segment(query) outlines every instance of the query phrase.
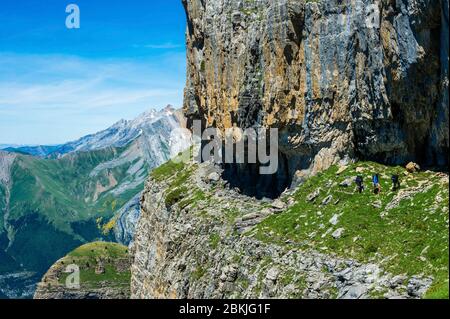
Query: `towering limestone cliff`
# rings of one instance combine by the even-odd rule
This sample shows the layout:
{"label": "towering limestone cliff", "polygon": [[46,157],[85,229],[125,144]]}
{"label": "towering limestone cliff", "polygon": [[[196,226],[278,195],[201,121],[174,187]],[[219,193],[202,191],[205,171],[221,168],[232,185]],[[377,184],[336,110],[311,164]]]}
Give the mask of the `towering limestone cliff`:
{"label": "towering limestone cliff", "polygon": [[[412,160],[425,164],[448,165],[448,0],[324,0],[316,1],[292,0],[183,0],[188,16],[187,44],[188,48],[188,71],[184,110],[190,121],[199,119],[222,130],[236,125],[242,128],[261,125],[280,128],[280,154],[283,159],[279,172],[292,178],[313,174],[347,157],[380,161],[390,164],[397,164]],[[282,190],[290,179],[277,182]]]}
{"label": "towering limestone cliff", "polygon": [[[205,126],[214,126],[223,131],[229,127],[279,127],[280,161],[277,175],[266,177],[257,176],[252,165],[217,166],[210,162],[181,164],[170,162],[153,171],[143,193],[141,214],[132,248],[131,293],[133,298],[416,298],[426,297],[448,298],[448,174],[429,171],[411,174],[398,165],[413,160],[427,165],[448,166],[448,1],[406,0],[183,0],[188,19],[187,42],[188,67],[184,110],[190,128],[197,119]],[[352,187],[356,176],[361,176],[366,183],[374,172],[380,173],[382,193],[377,195],[366,189],[360,194]],[[402,182],[400,190],[391,190],[390,177],[398,173]]]}

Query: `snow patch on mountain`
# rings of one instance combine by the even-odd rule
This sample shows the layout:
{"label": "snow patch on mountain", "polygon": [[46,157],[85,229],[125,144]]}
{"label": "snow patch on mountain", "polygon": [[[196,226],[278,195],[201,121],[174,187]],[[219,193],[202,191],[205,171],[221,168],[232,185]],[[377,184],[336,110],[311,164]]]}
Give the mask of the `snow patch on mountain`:
{"label": "snow patch on mountain", "polygon": [[102,149],[108,147],[122,147],[126,146],[139,137],[143,135],[153,138],[153,135],[158,135],[166,132],[170,133],[174,129],[180,127],[179,115],[180,111],[176,110],[170,105],[160,111],[152,110],[143,113],[134,119],[130,120],[122,119],[107,129],[94,134],[88,135],[77,140],[63,145],[57,150],[52,155],[60,156],[75,151],[88,151]]}
{"label": "snow patch on mountain", "polygon": [[11,153],[0,151],[0,184],[7,185],[10,183],[11,174],[10,173],[11,167],[16,157],[16,155]]}

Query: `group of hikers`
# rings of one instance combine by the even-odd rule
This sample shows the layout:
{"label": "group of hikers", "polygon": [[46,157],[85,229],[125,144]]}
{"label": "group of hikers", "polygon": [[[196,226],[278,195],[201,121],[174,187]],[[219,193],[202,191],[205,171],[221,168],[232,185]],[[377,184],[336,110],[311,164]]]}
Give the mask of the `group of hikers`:
{"label": "group of hikers", "polygon": [[[373,190],[374,194],[380,194],[381,192],[381,187],[379,174],[374,174],[372,177]],[[399,175],[395,174],[394,173],[391,177],[392,185],[392,190],[395,191],[399,189],[400,189],[400,180]],[[358,175],[355,180],[355,182],[357,186],[358,192],[361,193],[363,192],[365,188],[363,182],[363,177],[360,175]]]}

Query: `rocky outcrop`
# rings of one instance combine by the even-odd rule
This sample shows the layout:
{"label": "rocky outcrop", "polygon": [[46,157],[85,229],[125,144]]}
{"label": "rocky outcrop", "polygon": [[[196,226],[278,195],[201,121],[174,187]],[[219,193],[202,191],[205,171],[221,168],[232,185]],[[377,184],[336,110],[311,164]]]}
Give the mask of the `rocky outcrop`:
{"label": "rocky outcrop", "polygon": [[[301,199],[291,192],[284,193],[280,200],[258,200],[242,195],[226,186],[224,181],[209,177],[221,173],[221,169],[207,162],[199,165],[192,164],[176,168],[165,165],[158,169],[167,173],[163,176],[152,176],[146,185],[142,200],[142,210],[131,252],[133,258],[131,288],[132,298],[372,298],[421,298],[433,282],[433,277],[422,274],[406,275],[403,269],[392,274],[381,266],[391,259],[394,270],[398,259],[397,234],[391,235],[385,223],[401,223],[393,210],[402,201],[406,201],[416,195],[404,196],[400,193],[394,203],[389,203],[391,194],[383,195],[377,210],[386,209],[378,223],[383,232],[375,225],[369,236],[364,239],[360,228],[369,227],[362,217],[357,217],[351,225],[352,216],[362,216],[375,213],[368,208],[373,199],[366,193],[358,206],[353,206],[345,214],[342,210],[350,203],[334,199],[325,205],[323,200],[330,197],[325,190],[336,189],[335,199],[350,191],[340,186],[337,180],[332,186],[328,181],[313,199],[305,193]],[[383,245],[397,247],[388,255],[380,253],[371,254],[378,249],[369,242],[385,241]],[[317,211],[310,212],[300,206],[317,200]],[[295,238],[296,234],[305,233],[304,240],[282,239],[278,229],[289,238]],[[337,243],[342,243],[344,251],[337,255]],[[305,228],[314,220],[311,235]],[[410,251],[405,240],[400,251]],[[359,255],[358,259],[339,257],[343,255]],[[434,235],[437,239],[445,235],[445,230]],[[412,255],[406,258],[412,261],[418,260],[418,256]],[[411,180],[403,183],[417,183],[411,174]],[[285,221],[293,215],[293,224]],[[433,228],[438,227],[432,221],[427,221]],[[393,231],[397,232],[400,227],[392,226]],[[448,185],[448,175],[442,185]],[[263,240],[258,234],[263,234],[268,240]],[[440,210],[434,206],[432,214]],[[447,208],[440,217],[449,213]],[[348,174],[340,179],[349,179]],[[420,214],[426,214],[421,207]],[[426,252],[419,257],[424,258]]]}
{"label": "rocky outcrop", "polygon": [[127,248],[118,244],[99,242],[84,245],[78,248],[63,258],[57,261],[46,273],[38,285],[33,299],[128,299],[130,295],[129,281],[130,275],[130,262]]}
{"label": "rocky outcrop", "polygon": [[391,164],[405,163],[410,160],[429,165],[448,165],[448,1],[414,0],[355,0],[330,0],[314,1],[292,0],[183,0],[188,18],[187,42],[188,72],[185,94],[184,110],[190,125],[194,119],[201,119],[205,125],[217,126],[221,130],[235,126],[245,128],[255,126],[277,127],[281,130],[279,139],[283,174],[287,171],[290,176],[306,176],[327,168],[347,157],[375,160]]}

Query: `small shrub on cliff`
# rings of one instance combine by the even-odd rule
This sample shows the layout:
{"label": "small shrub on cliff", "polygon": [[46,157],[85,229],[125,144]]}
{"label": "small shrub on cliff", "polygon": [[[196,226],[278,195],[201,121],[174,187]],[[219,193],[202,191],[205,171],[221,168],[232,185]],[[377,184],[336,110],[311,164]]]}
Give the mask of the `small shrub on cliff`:
{"label": "small shrub on cliff", "polygon": [[204,73],[206,68],[205,63],[205,61],[202,61],[201,63],[201,67],[200,68],[202,73]]}
{"label": "small shrub on cliff", "polygon": [[167,194],[165,198],[165,204],[167,208],[171,208],[174,205],[182,200],[185,196],[185,195],[188,191],[189,190],[185,187],[179,187],[172,191]]}
{"label": "small shrub on cliff", "polygon": [[198,266],[193,272],[192,275],[192,279],[194,280],[198,280],[202,278],[206,273],[206,268],[205,270],[202,266]]}
{"label": "small shrub on cliff", "polygon": [[164,164],[153,170],[150,175],[155,181],[159,182],[164,180],[183,170],[185,165],[184,163],[178,163],[173,161],[169,161]]}
{"label": "small shrub on cliff", "polygon": [[219,234],[215,233],[213,234],[211,234],[210,238],[210,242],[211,248],[216,249],[220,241],[220,237]]}

